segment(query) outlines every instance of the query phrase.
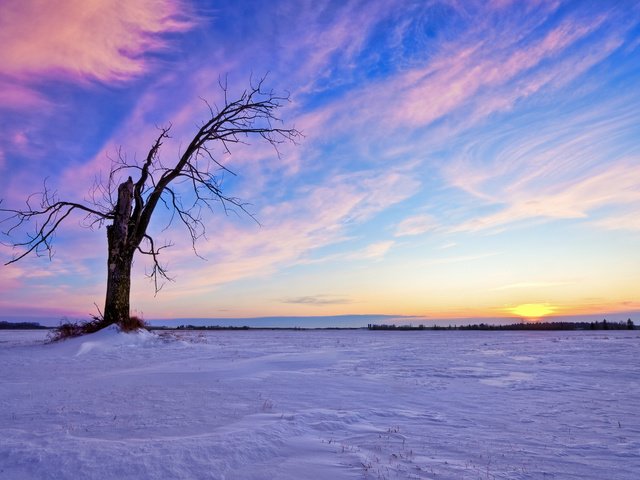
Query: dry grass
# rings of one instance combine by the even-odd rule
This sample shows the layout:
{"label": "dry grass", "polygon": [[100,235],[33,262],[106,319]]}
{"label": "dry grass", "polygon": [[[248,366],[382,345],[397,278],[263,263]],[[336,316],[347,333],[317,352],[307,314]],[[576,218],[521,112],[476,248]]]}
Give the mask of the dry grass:
{"label": "dry grass", "polygon": [[120,322],[119,326],[122,331],[126,332],[135,331],[141,329],[146,329],[147,325],[141,317],[135,316],[130,316],[127,322]]}
{"label": "dry grass", "polygon": [[[106,322],[102,316],[92,316],[92,320],[81,322],[72,322],[67,320],[63,320],[58,327],[57,327],[48,335],[48,342],[55,342],[96,332],[110,325],[110,323]],[[143,319],[137,316],[131,316],[128,321],[117,324],[123,332],[129,332],[141,329],[146,329],[147,326]]]}

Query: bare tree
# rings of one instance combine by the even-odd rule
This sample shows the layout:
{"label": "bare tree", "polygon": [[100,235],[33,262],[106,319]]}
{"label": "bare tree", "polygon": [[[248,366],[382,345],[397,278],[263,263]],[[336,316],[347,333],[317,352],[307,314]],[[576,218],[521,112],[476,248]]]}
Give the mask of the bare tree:
{"label": "bare tree", "polygon": [[[212,211],[217,204],[225,210],[234,209],[250,215],[242,201],[224,194],[221,185],[221,173],[229,172],[217,154],[228,153],[234,144],[247,143],[250,137],[257,137],[271,144],[279,155],[278,146],[286,142],[295,142],[301,133],[294,128],[285,128],[275,112],[289,100],[288,95],[280,95],[265,89],[263,77],[257,84],[252,84],[235,100],[229,100],[226,82],[220,84],[224,96],[223,105],[219,107],[207,104],[209,111],[208,119],[201,125],[180,157],[168,166],[164,164],[159,155],[164,141],[169,137],[171,126],[159,129],[159,133],[143,162],[130,161],[120,152],[112,164],[107,181],[97,181],[91,190],[90,200],[81,203],[60,200],[45,184],[43,191],[28,198],[24,209],[0,208],[6,217],[0,221],[9,227],[3,232],[10,240],[9,244],[20,251],[6,265],[16,262],[30,254],[51,256],[53,235],[73,213],[84,215],[84,224],[93,227],[106,225],[108,245],[107,262],[107,288],[103,314],[104,324],[116,323],[126,325],[130,317],[130,294],[132,262],[136,253],[150,256],[153,266],[149,274],[153,278],[157,292],[162,279],[168,279],[166,270],[159,261],[159,255],[168,244],[159,245],[148,231],[149,224],[159,203],[172,211],[172,220],[176,219],[184,225],[195,249],[195,242],[206,233],[202,213],[207,210]],[[188,195],[183,192],[186,182]]]}

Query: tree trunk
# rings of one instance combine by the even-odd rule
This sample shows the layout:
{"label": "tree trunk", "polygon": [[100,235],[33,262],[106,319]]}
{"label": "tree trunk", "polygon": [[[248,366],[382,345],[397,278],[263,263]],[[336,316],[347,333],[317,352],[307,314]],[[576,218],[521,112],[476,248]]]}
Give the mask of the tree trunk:
{"label": "tree trunk", "polygon": [[114,214],[113,224],[107,226],[108,256],[107,288],[104,312],[104,319],[107,324],[117,323],[123,325],[129,321],[130,313],[130,301],[131,269],[135,248],[131,244],[129,237],[129,223],[131,218],[133,195],[133,182],[130,176],[127,181],[121,184],[118,189],[118,198]]}

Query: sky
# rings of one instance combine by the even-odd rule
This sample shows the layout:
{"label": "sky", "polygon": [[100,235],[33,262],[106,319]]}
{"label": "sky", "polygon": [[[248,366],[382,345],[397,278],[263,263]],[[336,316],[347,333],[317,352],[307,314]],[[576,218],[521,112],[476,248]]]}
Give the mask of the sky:
{"label": "sky", "polygon": [[[230,151],[222,160],[237,176],[224,175],[224,192],[248,202],[260,225],[245,215],[216,211],[206,219],[207,239],[199,241],[195,256],[187,234],[178,224],[166,229],[167,213],[159,211],[150,228],[156,238],[174,243],[161,256],[172,278],[157,295],[145,274],[150,267],[145,258],[135,258],[131,303],[133,312],[148,318],[379,315],[430,319],[614,315],[639,315],[640,302],[640,4],[635,1],[462,1],[196,1],[182,0],[81,1],[4,0],[0,17],[0,193],[5,208],[21,208],[29,194],[42,190],[44,180],[64,200],[83,202],[96,178],[104,178],[119,151],[131,159],[145,158],[161,126],[172,125],[172,137],[160,152],[164,163],[174,161],[208,113],[204,101],[221,102],[220,80],[226,80],[232,97],[261,77],[277,92],[288,92],[291,101],[277,113],[282,121],[304,132],[297,145],[283,145],[279,155],[258,140]],[[106,229],[88,229],[81,216],[69,219],[56,234],[53,259],[33,257],[0,268],[0,316],[86,317],[104,303],[106,280]],[[4,262],[18,252],[8,244],[25,239],[16,232],[0,246]]]}

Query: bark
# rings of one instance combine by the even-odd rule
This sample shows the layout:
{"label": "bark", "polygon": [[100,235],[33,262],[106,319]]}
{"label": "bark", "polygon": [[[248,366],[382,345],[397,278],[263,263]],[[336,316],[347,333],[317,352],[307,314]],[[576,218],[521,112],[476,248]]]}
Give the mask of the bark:
{"label": "bark", "polygon": [[118,189],[118,198],[114,214],[113,224],[107,226],[108,254],[107,288],[104,312],[104,319],[107,324],[116,323],[123,324],[128,322],[130,314],[130,303],[131,269],[135,247],[130,243],[129,230],[132,210],[133,192],[133,182],[130,176],[127,181],[121,184]]}

